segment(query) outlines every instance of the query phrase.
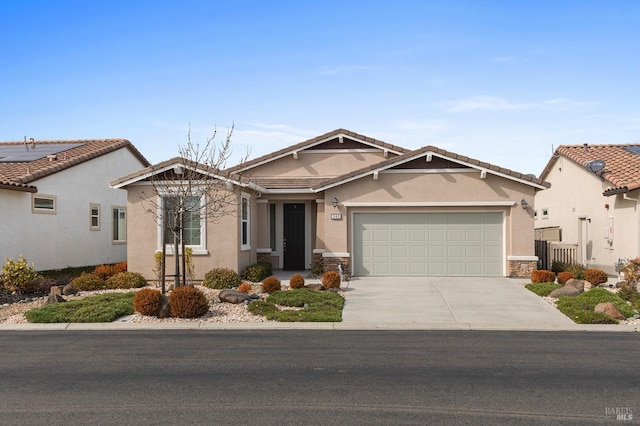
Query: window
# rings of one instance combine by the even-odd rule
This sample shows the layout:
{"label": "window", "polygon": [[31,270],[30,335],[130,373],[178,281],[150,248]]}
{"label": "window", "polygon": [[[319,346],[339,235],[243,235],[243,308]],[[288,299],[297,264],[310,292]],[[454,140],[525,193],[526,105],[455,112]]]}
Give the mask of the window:
{"label": "window", "polygon": [[112,241],[115,243],[126,243],[126,209],[123,207],[113,207],[113,230]]}
{"label": "window", "polygon": [[269,204],[269,229],[270,247],[272,251],[276,251],[276,204]]}
{"label": "window", "polygon": [[534,220],[537,220],[538,218],[538,211],[536,210],[534,210]]}
{"label": "window", "polygon": [[[201,216],[200,210],[201,208],[201,201],[199,197],[195,196],[189,196],[185,198],[184,205],[186,211],[183,216],[184,225],[183,233],[185,246],[191,246],[204,247]],[[166,196],[162,198],[165,215],[167,222],[167,226],[165,229],[165,244],[172,245],[175,243],[174,236],[175,211],[180,205],[179,200],[177,196]]]}
{"label": "window", "polygon": [[56,214],[56,197],[51,195],[44,195],[40,194],[36,195],[34,194],[32,197],[32,213],[43,213]]}
{"label": "window", "polygon": [[250,209],[249,196],[246,194],[242,194],[241,197],[241,250],[246,250],[250,249]]}
{"label": "window", "polygon": [[549,217],[549,213],[548,208],[543,208],[542,211],[542,219],[548,219]]}
{"label": "window", "polygon": [[95,231],[100,230],[100,205],[95,203],[90,203],[90,230]]}

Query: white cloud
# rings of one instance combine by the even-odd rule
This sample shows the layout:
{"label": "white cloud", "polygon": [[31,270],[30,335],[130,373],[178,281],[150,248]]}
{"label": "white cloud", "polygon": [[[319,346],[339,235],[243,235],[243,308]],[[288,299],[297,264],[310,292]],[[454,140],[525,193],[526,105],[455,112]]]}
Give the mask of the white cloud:
{"label": "white cloud", "polygon": [[496,111],[509,111],[527,109],[560,109],[564,110],[573,108],[597,105],[598,101],[579,101],[563,98],[558,98],[529,103],[512,101],[505,98],[489,96],[477,96],[459,100],[450,101],[443,104],[443,110],[446,112],[465,112],[477,110]]}

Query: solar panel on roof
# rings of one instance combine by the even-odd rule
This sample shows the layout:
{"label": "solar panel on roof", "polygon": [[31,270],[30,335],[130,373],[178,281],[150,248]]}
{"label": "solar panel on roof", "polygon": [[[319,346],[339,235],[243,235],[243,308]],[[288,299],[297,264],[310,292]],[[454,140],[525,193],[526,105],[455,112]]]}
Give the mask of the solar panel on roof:
{"label": "solar panel on roof", "polygon": [[624,147],[624,149],[637,155],[640,155],[640,146],[626,146],[628,147]]}
{"label": "solar panel on roof", "polygon": [[49,155],[53,155],[84,145],[83,143],[71,143],[49,144],[37,144],[36,142],[35,146],[29,144],[25,146],[17,144],[11,145],[0,146],[0,163],[5,162],[28,162],[47,157]]}

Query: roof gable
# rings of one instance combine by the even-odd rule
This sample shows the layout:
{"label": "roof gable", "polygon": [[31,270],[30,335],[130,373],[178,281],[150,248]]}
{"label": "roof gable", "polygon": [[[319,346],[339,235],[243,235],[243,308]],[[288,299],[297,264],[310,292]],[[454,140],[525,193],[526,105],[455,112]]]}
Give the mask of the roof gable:
{"label": "roof gable", "polygon": [[125,139],[91,139],[87,140],[65,140],[18,142],[0,142],[0,173],[0,186],[4,189],[33,192],[37,191],[36,187],[29,184],[46,177],[123,148],[127,149],[145,166],[150,164],[142,154],[135,148],[131,142]]}
{"label": "roof gable", "polygon": [[353,152],[363,150],[376,150],[399,155],[409,151],[404,148],[397,146],[344,129],[338,129],[316,137],[246,162],[226,169],[226,170],[237,173],[245,171],[290,155],[297,157],[298,153],[303,151],[310,152],[338,152],[342,150]]}
{"label": "roof gable", "polygon": [[591,173],[586,168],[588,162],[595,160],[604,160],[605,168],[595,174],[610,184],[614,187],[604,192],[606,196],[618,192],[625,192],[640,188],[640,155],[633,151],[640,150],[640,144],[614,144],[594,145],[584,144],[582,145],[562,145],[558,147],[540,175],[544,179],[548,174],[559,157],[567,158],[583,168],[586,173]]}
{"label": "roof gable", "polygon": [[[320,191],[384,171],[393,170],[416,170],[467,169],[476,170],[484,176],[488,173],[542,189],[547,188],[551,185],[532,175],[527,175],[468,157],[432,146],[426,146],[421,148],[387,160],[380,163],[321,183],[313,188],[314,191]],[[422,168],[420,163],[425,164]]]}

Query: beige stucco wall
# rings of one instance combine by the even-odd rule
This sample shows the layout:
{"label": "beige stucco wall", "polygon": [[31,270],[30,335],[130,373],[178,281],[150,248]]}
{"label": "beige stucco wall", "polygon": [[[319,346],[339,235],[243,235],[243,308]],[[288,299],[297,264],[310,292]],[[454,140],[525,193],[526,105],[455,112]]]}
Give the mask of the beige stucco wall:
{"label": "beige stucco wall", "polygon": [[334,153],[320,153],[316,152],[308,153],[301,151],[298,154],[298,159],[294,159],[292,155],[273,161],[250,170],[246,172],[246,177],[332,177],[341,175],[379,162],[385,159],[381,151],[375,152],[347,152],[338,154]]}
{"label": "beige stucco wall", "polygon": [[[240,220],[237,213],[237,208],[214,222],[210,220],[205,223],[206,241],[206,253],[193,255],[197,280],[203,279],[205,273],[216,267],[226,267],[241,272],[248,265],[255,262],[256,254],[259,216],[255,196],[249,191],[251,196],[250,221],[251,248],[247,250],[240,250]],[[148,208],[155,211],[157,203],[150,200],[155,198],[151,185],[139,184],[128,186],[128,223],[129,227],[128,244],[128,260],[129,270],[141,273],[148,279],[156,279],[153,272],[154,264],[154,253],[161,250],[159,227],[153,214],[145,212]],[[174,257],[170,254],[167,258],[167,274],[174,274]],[[233,190],[239,195],[241,191],[237,188]]]}
{"label": "beige stucco wall", "polygon": [[[535,223],[536,228],[560,226],[562,230],[562,243],[582,243],[582,247],[578,249],[582,253],[585,266],[601,269],[610,274],[615,274],[614,263],[620,258],[640,257],[639,239],[639,215],[638,202],[624,199],[622,194],[608,197],[602,195],[605,189],[611,188],[610,184],[571,161],[559,156],[554,162],[545,180],[552,184],[551,188],[539,192],[535,199],[535,208],[538,213]],[[613,219],[614,230],[612,239],[606,238],[609,218]],[[542,213],[543,209],[548,209],[548,218],[543,218]],[[608,204],[609,208],[604,207]]]}
{"label": "beige stucco wall", "polygon": [[[532,209],[524,210],[520,205],[520,200],[524,198],[533,204],[534,187],[489,174],[485,179],[480,179],[480,171],[472,173],[380,173],[377,181],[370,176],[327,190],[324,197],[326,214],[324,223],[326,251],[334,253],[351,253],[350,228],[351,214],[355,212],[372,211],[385,212],[488,211],[502,211],[505,215],[505,256],[534,256],[534,240],[533,213]],[[479,205],[466,207],[454,206],[423,206],[407,207],[400,204],[413,202],[459,203],[470,202]],[[383,202],[391,205],[373,207],[346,207],[342,204],[352,202]],[[515,203],[513,207],[482,206],[482,202],[494,202]],[[334,212],[342,213],[343,220],[331,220],[329,215]],[[337,209],[331,205],[331,201],[335,196],[340,202]]]}

